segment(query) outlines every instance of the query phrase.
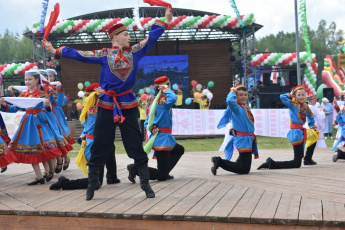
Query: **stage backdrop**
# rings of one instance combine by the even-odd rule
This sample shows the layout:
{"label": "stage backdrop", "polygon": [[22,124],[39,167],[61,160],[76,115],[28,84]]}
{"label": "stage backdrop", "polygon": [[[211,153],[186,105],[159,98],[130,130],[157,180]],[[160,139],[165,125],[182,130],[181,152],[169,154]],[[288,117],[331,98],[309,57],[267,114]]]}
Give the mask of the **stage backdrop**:
{"label": "stage backdrop", "polygon": [[188,55],[167,55],[165,56],[145,56],[140,60],[138,69],[137,78],[134,86],[132,89],[135,94],[139,92],[139,90],[145,87],[149,87],[150,85],[154,85],[154,80],[161,76],[166,76],[169,78],[171,85],[176,84],[174,83],[181,85],[181,89],[183,93],[183,106],[185,106],[184,100],[188,97],[189,78],[188,69]]}

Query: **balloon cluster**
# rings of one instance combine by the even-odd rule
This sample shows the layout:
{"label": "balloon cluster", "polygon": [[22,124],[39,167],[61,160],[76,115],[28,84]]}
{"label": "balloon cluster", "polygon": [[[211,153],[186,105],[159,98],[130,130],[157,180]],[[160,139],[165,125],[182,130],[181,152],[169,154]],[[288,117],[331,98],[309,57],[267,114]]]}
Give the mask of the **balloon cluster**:
{"label": "balloon cluster", "polygon": [[85,94],[85,92],[81,90],[85,87],[83,86],[88,87],[91,83],[89,81],[85,81],[84,85],[83,83],[78,83],[77,86],[80,91],[78,92],[78,96],[81,97],[83,97]]}
{"label": "balloon cluster", "polygon": [[[81,20],[83,19],[75,20],[67,20],[57,21],[55,25],[52,28],[51,33],[63,33],[104,32],[108,30],[112,26],[117,23],[121,23],[125,25],[129,30],[138,30],[137,22],[132,18],[124,17],[126,18],[101,19]],[[238,21],[238,17],[234,17],[222,15],[206,15],[202,17],[200,16],[188,16],[184,15],[182,16],[174,17],[170,25],[169,24],[169,29],[193,28],[197,29],[208,28],[238,28],[242,27]],[[158,19],[164,21],[166,20],[165,17],[159,18],[154,18],[149,17],[145,18],[140,18],[140,23],[143,28],[150,30],[155,20]],[[255,22],[254,14],[250,14],[241,16],[243,23],[244,21],[245,26],[250,25]],[[32,24],[31,32],[36,34],[40,34],[40,21]]]}
{"label": "balloon cluster", "polygon": [[[201,93],[197,92],[194,92],[194,98],[199,99],[201,99],[203,93],[209,100],[212,100],[213,96],[213,92],[212,94],[209,89],[210,88],[214,87],[214,83],[213,81],[209,81],[205,90],[204,88],[201,95]],[[192,80],[191,83],[192,87],[195,88],[200,91],[202,89],[202,85],[197,82],[196,80]],[[187,105],[190,105],[192,101],[192,98],[188,98],[185,100],[185,104]]]}
{"label": "balloon cluster", "polygon": [[38,63],[36,62],[32,63],[27,62],[23,63],[18,63],[6,64],[0,65],[0,72],[2,76],[7,77],[14,75],[24,75],[26,70],[27,71],[32,69],[37,70],[38,68]]}
{"label": "balloon cluster", "polygon": [[[297,62],[297,53],[260,53],[262,54],[252,55],[252,60],[251,64],[254,66],[273,66],[271,65],[280,66],[287,66],[285,65],[294,66]],[[316,83],[318,63],[316,61],[316,55],[314,54],[311,55],[312,58],[311,61],[307,52],[299,52],[300,63],[306,64],[307,68],[304,68],[304,79],[303,77],[304,82],[307,93],[311,94],[316,95]]]}
{"label": "balloon cluster", "polygon": [[156,93],[154,85],[150,85],[149,87],[145,87],[142,89],[140,89],[138,93],[139,93],[141,101],[142,100],[146,100],[148,96],[148,95],[152,94],[150,95],[155,95]]}

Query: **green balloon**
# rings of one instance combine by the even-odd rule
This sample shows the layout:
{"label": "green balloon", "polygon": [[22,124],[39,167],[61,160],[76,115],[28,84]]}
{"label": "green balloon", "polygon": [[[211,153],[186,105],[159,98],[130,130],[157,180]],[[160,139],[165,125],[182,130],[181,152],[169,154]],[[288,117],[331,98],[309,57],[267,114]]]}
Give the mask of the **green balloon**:
{"label": "green balloon", "polygon": [[84,84],[85,87],[88,87],[91,83],[88,81],[87,80]]}
{"label": "green balloon", "polygon": [[316,95],[317,100],[318,99],[322,99],[324,97],[323,93],[323,89],[328,87],[324,84],[322,84],[318,87]]}
{"label": "green balloon", "polygon": [[214,82],[213,81],[209,81],[208,84],[208,88],[210,88],[214,87]]}

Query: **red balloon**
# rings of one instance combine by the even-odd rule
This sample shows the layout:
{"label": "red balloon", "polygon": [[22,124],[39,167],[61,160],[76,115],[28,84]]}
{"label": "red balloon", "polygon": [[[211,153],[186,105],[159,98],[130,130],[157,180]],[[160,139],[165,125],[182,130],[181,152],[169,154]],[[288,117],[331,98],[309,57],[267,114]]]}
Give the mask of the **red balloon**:
{"label": "red balloon", "polygon": [[148,95],[146,94],[144,94],[139,98],[144,101],[145,100],[147,100]]}
{"label": "red balloon", "polygon": [[191,83],[192,86],[195,87],[196,87],[198,83],[196,82],[198,81],[192,80]]}

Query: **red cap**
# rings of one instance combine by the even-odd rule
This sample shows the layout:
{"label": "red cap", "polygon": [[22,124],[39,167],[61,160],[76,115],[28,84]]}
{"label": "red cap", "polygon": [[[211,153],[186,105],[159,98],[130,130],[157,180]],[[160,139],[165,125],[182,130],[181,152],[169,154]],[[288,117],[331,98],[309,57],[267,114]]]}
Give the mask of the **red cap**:
{"label": "red cap", "polygon": [[295,94],[297,90],[301,90],[301,89],[305,90],[305,87],[302,85],[297,85],[297,86],[293,88],[292,92],[294,93],[292,94]]}
{"label": "red cap", "polygon": [[118,35],[120,33],[124,31],[127,31],[127,29],[124,24],[120,23],[114,25],[108,30],[108,34],[110,38],[111,39],[112,39],[114,35]]}
{"label": "red cap", "polygon": [[85,88],[85,92],[90,93],[94,91],[94,88],[100,87],[100,84],[98,83],[94,83],[92,84],[91,84],[87,87]]}
{"label": "red cap", "polygon": [[246,88],[243,84],[239,84],[234,87],[235,89],[242,88]]}
{"label": "red cap", "polygon": [[169,80],[167,76],[163,76],[158,78],[154,81],[154,85],[157,86],[161,85],[165,85],[169,83]]}

